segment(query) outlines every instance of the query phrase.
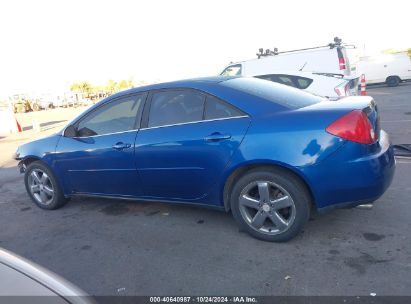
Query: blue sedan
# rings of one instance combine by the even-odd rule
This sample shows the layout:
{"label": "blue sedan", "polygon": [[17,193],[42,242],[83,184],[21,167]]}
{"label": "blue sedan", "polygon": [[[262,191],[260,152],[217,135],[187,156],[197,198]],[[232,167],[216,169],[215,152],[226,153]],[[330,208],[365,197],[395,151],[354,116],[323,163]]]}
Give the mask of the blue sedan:
{"label": "blue sedan", "polygon": [[380,197],[390,185],[395,171],[395,160],[388,136],[380,127],[377,106],[371,97],[349,97],[334,103],[297,89],[259,79],[249,78],[214,77],[171,82],[136,88],[118,93],[103,100],[76,118],[57,134],[20,146],[16,152],[21,172],[25,173],[25,186],[30,197],[37,206],[44,209],[55,209],[63,206],[69,198],[78,195],[202,205],[230,211],[242,229],[257,238],[268,241],[286,241],[296,236],[308,219],[311,209],[322,211],[337,207],[348,207],[372,202]]}

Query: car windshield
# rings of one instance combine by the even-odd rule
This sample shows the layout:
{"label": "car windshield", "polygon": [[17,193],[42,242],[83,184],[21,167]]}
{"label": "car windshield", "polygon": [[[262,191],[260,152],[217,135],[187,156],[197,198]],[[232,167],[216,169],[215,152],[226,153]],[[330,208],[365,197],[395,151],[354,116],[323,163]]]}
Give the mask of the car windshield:
{"label": "car windshield", "polygon": [[223,82],[222,85],[256,96],[280,105],[290,109],[296,109],[312,105],[320,102],[324,100],[324,98],[312,94],[295,88],[264,80],[253,78],[235,78]]}
{"label": "car windshield", "polygon": [[221,76],[240,76],[242,71],[241,64],[235,64],[237,65],[232,65],[227,67],[220,75]]}

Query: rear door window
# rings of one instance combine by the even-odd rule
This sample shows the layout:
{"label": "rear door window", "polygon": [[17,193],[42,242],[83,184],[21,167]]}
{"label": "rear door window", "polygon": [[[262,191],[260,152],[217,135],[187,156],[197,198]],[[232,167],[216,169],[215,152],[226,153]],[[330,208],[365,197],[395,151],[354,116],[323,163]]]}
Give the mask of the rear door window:
{"label": "rear door window", "polygon": [[245,116],[245,114],[236,108],[217,98],[213,96],[207,96],[205,110],[204,118],[205,120],[216,119],[220,119],[234,117],[238,117]]}
{"label": "rear door window", "polygon": [[203,117],[205,99],[205,95],[192,90],[174,90],[170,91],[164,91],[153,93],[151,103],[148,120],[148,127],[155,127],[201,121]]}

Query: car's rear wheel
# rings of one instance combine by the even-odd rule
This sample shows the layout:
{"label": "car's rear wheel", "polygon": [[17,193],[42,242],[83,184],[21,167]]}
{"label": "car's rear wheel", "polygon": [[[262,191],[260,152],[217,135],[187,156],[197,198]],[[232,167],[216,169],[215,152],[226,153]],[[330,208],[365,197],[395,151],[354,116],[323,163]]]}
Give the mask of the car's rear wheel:
{"label": "car's rear wheel", "polygon": [[400,81],[400,78],[397,76],[391,76],[387,78],[386,81],[387,86],[391,87],[395,87],[399,85]]}
{"label": "car's rear wheel", "polygon": [[53,210],[62,207],[67,201],[62,192],[53,173],[49,168],[39,161],[35,161],[30,164],[26,169],[24,178],[25,182],[26,189],[30,197],[37,206],[43,209]]}
{"label": "car's rear wheel", "polygon": [[253,170],[247,173],[236,182],[231,193],[231,207],[233,215],[241,227],[250,234],[259,239],[267,241],[279,242],[288,241],[297,235],[301,230],[309,218],[310,212],[310,196],[304,184],[296,177],[292,174],[283,170],[271,169],[265,169],[263,170]]}

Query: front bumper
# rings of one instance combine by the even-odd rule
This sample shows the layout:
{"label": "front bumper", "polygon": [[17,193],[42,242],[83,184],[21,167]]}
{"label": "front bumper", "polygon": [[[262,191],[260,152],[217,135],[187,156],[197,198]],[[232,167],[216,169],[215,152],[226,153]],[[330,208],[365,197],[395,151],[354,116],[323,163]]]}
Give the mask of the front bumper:
{"label": "front bumper", "polygon": [[26,170],[26,164],[22,161],[21,160],[18,164],[18,168],[20,173],[24,173]]}

